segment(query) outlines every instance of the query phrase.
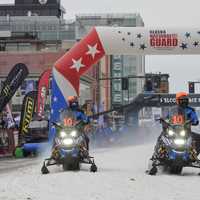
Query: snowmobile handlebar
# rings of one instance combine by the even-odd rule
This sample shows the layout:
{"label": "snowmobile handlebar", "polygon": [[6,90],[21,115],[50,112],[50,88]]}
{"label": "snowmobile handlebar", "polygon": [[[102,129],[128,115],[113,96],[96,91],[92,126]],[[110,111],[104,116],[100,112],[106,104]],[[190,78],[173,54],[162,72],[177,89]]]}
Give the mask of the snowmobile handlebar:
{"label": "snowmobile handlebar", "polygon": [[[160,121],[160,123],[164,125],[166,127],[167,126],[168,127],[174,125],[172,124],[171,123],[166,121],[165,119],[161,118],[157,119],[156,120],[156,121]],[[191,120],[187,120],[183,125],[185,128],[187,125],[191,125],[192,123],[192,121]]]}
{"label": "snowmobile handlebar", "polygon": [[59,128],[64,128],[62,126],[55,122],[52,122],[52,125]]}

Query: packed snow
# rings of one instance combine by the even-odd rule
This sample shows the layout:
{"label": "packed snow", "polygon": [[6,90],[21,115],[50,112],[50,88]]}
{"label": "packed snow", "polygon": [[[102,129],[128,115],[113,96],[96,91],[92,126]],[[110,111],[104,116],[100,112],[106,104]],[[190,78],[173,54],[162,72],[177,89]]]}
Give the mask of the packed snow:
{"label": "packed snow", "polygon": [[164,174],[160,172],[155,176],[150,176],[144,173],[148,165],[148,160],[152,153],[155,142],[143,144],[100,149],[92,150],[91,154],[95,156],[95,160],[98,167],[98,173],[91,173],[89,170],[89,166],[84,165],[81,167],[81,171],[76,172],[70,171],[64,172],[61,166],[48,167],[51,173],[47,175],[42,175],[40,171],[42,164],[42,158],[17,160],[0,160],[0,200],[113,200],[162,200],[199,200],[200,196],[199,187],[200,177],[197,175],[200,170],[188,168],[183,170],[182,175],[176,175]]}

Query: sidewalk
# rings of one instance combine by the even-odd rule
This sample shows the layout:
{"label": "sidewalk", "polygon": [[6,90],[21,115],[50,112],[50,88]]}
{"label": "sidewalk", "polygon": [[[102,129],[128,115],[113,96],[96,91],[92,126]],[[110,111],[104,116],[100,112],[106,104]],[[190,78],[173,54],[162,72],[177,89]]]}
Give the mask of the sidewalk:
{"label": "sidewalk", "polygon": [[0,160],[7,159],[8,158],[12,158],[13,157],[14,158],[12,154],[10,153],[6,153],[8,154],[0,154]]}

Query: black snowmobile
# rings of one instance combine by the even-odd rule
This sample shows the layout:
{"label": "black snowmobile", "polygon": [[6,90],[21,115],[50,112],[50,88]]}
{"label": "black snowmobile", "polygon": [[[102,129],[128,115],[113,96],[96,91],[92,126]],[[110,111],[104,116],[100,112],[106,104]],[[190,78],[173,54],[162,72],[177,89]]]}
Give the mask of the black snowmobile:
{"label": "black snowmobile", "polygon": [[82,163],[91,165],[90,170],[91,172],[95,172],[97,171],[97,167],[94,162],[94,158],[89,155],[89,151],[87,145],[86,138],[84,134],[84,130],[85,123],[82,121],[77,122],[75,119],[73,112],[68,111],[64,111],[61,115],[61,119],[63,119],[63,123],[62,124],[52,123],[55,127],[56,131],[56,136],[54,140],[51,157],[47,159],[45,159],[41,170],[42,174],[46,174],[50,172],[49,171],[47,167],[53,165],[61,165],[63,166],[63,170],[79,170],[80,168],[80,164]]}
{"label": "black snowmobile", "polygon": [[163,119],[159,119],[162,125],[163,129],[162,133],[159,137],[156,146],[155,145],[154,153],[151,159],[150,158],[149,168],[146,172],[151,175],[156,175],[156,174],[158,170],[158,166],[163,166],[163,169],[168,172],[172,174],[181,174],[183,167],[187,167],[200,168],[200,161],[197,157],[197,154],[194,142],[191,136],[191,122],[189,121],[184,122],[186,123],[180,124],[173,124]]}

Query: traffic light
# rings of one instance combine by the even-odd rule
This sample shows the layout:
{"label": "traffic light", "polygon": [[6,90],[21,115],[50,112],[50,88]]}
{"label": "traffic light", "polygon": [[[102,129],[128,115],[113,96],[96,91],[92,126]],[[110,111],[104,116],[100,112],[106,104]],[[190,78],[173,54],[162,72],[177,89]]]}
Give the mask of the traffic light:
{"label": "traffic light", "polygon": [[122,78],[122,90],[128,90],[129,84],[129,79],[127,78]]}
{"label": "traffic light", "polygon": [[189,88],[189,93],[195,93],[195,83],[193,82],[189,82],[188,86]]}
{"label": "traffic light", "polygon": [[153,84],[151,79],[147,79],[146,82],[145,86],[145,90],[149,92],[152,91],[153,91]]}

